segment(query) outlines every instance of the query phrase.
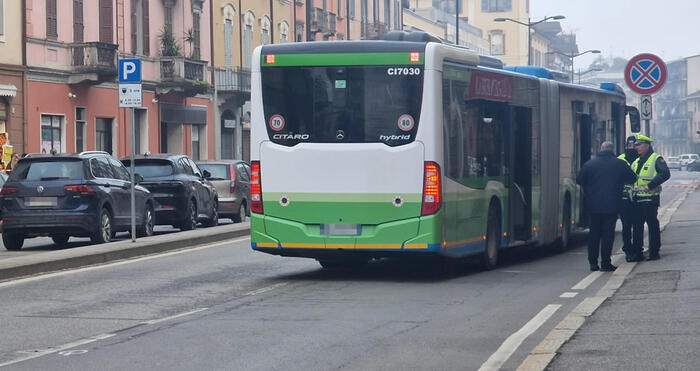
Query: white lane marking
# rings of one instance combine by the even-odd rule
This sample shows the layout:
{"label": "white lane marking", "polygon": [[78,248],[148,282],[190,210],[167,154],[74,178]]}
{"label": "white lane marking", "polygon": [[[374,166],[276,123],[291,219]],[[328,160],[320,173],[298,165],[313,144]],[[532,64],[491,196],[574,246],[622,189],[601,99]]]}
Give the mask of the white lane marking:
{"label": "white lane marking", "polygon": [[154,324],[171,320],[189,315],[201,312],[206,310],[210,308],[199,308],[199,309],[174,315],[158,319],[151,320],[142,322],[142,324],[150,325]]}
{"label": "white lane marking", "polygon": [[544,308],[534,317],[521,328],[506,339],[499,348],[479,369],[479,371],[495,370],[499,370],[501,367],[516,350],[527,337],[533,333],[553,315],[562,305],[557,304],[549,304]]}
{"label": "white lane marking", "polygon": [[573,298],[577,296],[579,294],[576,292],[565,292],[560,295],[561,298]]}
{"label": "white lane marking", "polygon": [[97,341],[106,339],[115,336],[115,334],[103,334],[80,340],[62,345],[58,347],[39,351],[31,355],[24,357],[19,358],[9,361],[2,363],[0,363],[0,367],[2,367],[26,361],[32,359],[38,358],[47,355],[57,353],[79,346],[91,343]]}
{"label": "white lane marking", "polygon": [[110,263],[82,268],[79,268],[56,272],[39,275],[10,281],[0,282],[0,288],[11,286],[23,283],[33,282],[35,281],[89,271],[139,262],[166,257],[198,251],[231,243],[235,243],[247,240],[251,237],[244,237],[240,238],[224,241],[192,248],[185,248],[175,251],[163,253],[157,253],[153,255]]}
{"label": "white lane marking", "polygon": [[244,294],[244,296],[252,296],[264,293],[275,289],[284,286],[288,284],[285,282],[281,282],[283,283],[279,283],[264,287]]}
{"label": "white lane marking", "polygon": [[87,351],[89,350],[81,349],[79,350],[72,350],[62,351],[58,353],[59,355],[66,356],[81,355],[89,352]]}
{"label": "white lane marking", "polygon": [[578,283],[570,289],[575,290],[584,290],[598,278],[603,275],[603,272],[599,271],[596,271],[592,272]]}

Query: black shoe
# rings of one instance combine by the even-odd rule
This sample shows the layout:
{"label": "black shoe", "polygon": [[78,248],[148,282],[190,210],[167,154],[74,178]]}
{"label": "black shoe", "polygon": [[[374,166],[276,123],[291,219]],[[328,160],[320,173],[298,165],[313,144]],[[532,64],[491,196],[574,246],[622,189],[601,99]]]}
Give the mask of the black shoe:
{"label": "black shoe", "polygon": [[646,260],[649,261],[658,260],[660,259],[660,255],[658,254],[652,254],[648,256]]}
{"label": "black shoe", "polygon": [[625,258],[626,262],[631,262],[635,261],[635,256],[628,254],[627,253]]}
{"label": "black shoe", "polygon": [[590,265],[590,270],[593,271],[599,271],[600,269],[598,265]]}
{"label": "black shoe", "polygon": [[617,267],[611,264],[607,265],[602,265],[600,270],[606,272],[612,272],[616,270],[617,268]]}
{"label": "black shoe", "polygon": [[635,255],[631,258],[633,259],[628,261],[632,262],[640,262],[644,261],[644,255],[640,253],[640,254]]}

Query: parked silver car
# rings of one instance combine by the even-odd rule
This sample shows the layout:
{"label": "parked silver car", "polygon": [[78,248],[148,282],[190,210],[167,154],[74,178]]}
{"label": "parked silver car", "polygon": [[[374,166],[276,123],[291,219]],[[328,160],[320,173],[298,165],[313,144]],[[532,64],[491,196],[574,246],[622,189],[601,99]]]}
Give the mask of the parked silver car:
{"label": "parked silver car", "polygon": [[666,159],[667,165],[670,169],[676,169],[680,170],[681,168],[680,158],[677,156],[670,156]]}
{"label": "parked silver car", "polygon": [[249,212],[250,178],[250,167],[246,162],[237,160],[214,160],[210,161],[201,161],[196,163],[200,169],[208,171],[211,175],[208,179],[216,188],[219,198],[219,218],[231,218],[236,223],[244,221],[246,216],[250,216]]}

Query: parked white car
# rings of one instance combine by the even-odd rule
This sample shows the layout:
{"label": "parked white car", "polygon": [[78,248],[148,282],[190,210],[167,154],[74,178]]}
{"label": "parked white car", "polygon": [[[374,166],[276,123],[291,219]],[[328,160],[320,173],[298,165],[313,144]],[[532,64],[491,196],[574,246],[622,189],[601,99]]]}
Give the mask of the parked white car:
{"label": "parked white car", "polygon": [[681,169],[686,166],[691,162],[700,158],[699,154],[681,154],[680,157],[680,163]]}
{"label": "parked white car", "polygon": [[667,166],[671,169],[675,169],[679,170],[681,169],[681,165],[679,156],[670,156],[666,158]]}

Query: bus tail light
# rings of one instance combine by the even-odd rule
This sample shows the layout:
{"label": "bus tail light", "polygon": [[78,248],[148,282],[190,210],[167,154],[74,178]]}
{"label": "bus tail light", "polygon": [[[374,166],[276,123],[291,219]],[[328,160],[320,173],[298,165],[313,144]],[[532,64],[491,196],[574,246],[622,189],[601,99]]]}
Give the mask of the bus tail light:
{"label": "bus tail light", "polygon": [[424,163],[424,183],[422,199],[422,208],[421,215],[423,216],[435,214],[441,208],[441,178],[439,164],[429,161]]}
{"label": "bus tail light", "polygon": [[263,208],[262,197],[261,184],[260,161],[251,161],[251,181],[250,179],[251,186],[251,207],[250,211],[259,214],[263,214]]}

